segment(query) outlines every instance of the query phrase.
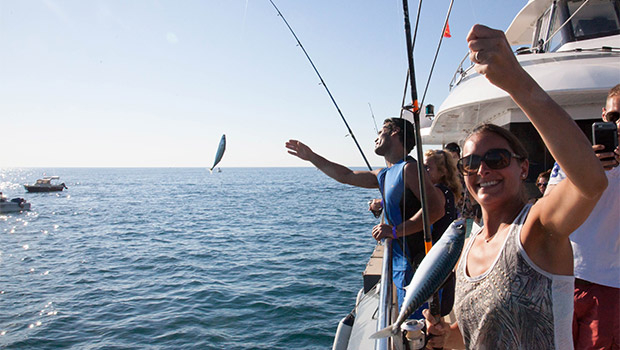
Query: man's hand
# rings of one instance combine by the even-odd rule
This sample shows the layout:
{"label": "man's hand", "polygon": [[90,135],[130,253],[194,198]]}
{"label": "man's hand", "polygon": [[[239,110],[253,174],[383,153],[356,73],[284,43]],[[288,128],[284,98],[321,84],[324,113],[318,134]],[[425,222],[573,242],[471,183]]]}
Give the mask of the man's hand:
{"label": "man's hand", "polygon": [[[619,165],[620,163],[620,148],[617,148],[612,152],[596,153],[596,157],[600,160],[605,170],[610,170]],[[604,145],[593,145],[592,148],[594,151],[598,151],[604,149]]]}
{"label": "man's hand", "polygon": [[383,238],[393,238],[392,235],[392,226],[384,224],[379,224],[375,226],[374,226],[372,230],[372,234],[373,238],[379,241]]}
{"label": "man's hand", "polygon": [[292,155],[296,156],[305,161],[310,161],[310,159],[314,153],[308,146],[297,140],[289,140],[285,146],[289,149],[288,153]]}
{"label": "man's hand", "polygon": [[382,207],[382,200],[380,199],[373,199],[368,202],[369,208],[369,212],[370,210],[377,219],[381,214],[383,208]]}

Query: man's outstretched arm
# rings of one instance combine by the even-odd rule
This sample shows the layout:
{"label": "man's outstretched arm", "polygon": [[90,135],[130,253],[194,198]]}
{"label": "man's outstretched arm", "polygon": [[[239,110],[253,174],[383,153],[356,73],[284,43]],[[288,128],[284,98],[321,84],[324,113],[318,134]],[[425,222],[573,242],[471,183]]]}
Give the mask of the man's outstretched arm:
{"label": "man's outstretched arm", "polygon": [[312,151],[308,146],[297,140],[290,140],[285,144],[289,154],[296,156],[303,160],[311,162],[316,167],[330,177],[339,182],[355,186],[367,188],[378,188],[378,182],[376,176],[379,171],[354,171],[342,165],[330,161]]}

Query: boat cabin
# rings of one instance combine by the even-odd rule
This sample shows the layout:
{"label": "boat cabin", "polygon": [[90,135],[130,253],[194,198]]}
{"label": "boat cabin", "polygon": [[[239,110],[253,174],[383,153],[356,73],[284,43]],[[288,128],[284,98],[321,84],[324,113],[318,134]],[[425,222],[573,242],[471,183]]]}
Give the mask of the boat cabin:
{"label": "boat cabin", "polygon": [[510,45],[531,45],[518,53],[536,52],[537,53],[570,51],[578,48],[583,49],[600,48],[596,41],[590,41],[584,44],[584,40],[596,39],[620,34],[620,11],[619,0],[591,0],[586,4],[584,0],[562,0],[558,1],[544,0],[535,0],[528,3],[520,12],[512,23],[506,33],[510,40]]}

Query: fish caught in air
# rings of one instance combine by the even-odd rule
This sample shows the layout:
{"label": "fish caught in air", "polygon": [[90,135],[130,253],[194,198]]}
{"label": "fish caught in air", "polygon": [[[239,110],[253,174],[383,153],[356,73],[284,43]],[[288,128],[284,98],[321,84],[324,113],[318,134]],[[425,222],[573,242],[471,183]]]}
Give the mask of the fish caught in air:
{"label": "fish caught in air", "polygon": [[212,174],[213,170],[216,166],[221,160],[225,151],[226,145],[226,138],[225,134],[221,137],[218,149],[216,153],[215,159],[213,165],[209,170]]}

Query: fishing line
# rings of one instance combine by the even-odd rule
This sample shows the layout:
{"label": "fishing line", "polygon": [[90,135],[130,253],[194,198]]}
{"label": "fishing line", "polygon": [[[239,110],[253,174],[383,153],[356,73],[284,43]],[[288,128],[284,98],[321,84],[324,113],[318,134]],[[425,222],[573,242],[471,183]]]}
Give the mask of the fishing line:
{"label": "fishing line", "polygon": [[356,145],[361,155],[369,170],[372,171],[372,167],[370,165],[357,140],[354,134],[342,113],[330,91],[312,60],[295,33],[287,21],[273,1],[269,0],[272,5],[276,10],[278,14],[282,19],[297,42],[298,46],[301,48],[312,67],[319,78],[321,83],[325,89],[338,112],[348,131]]}
{"label": "fishing line", "polygon": [[370,103],[368,103],[371,114],[372,120],[373,118],[374,126],[375,130],[377,134],[379,133],[375,117]]}

